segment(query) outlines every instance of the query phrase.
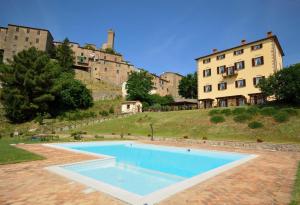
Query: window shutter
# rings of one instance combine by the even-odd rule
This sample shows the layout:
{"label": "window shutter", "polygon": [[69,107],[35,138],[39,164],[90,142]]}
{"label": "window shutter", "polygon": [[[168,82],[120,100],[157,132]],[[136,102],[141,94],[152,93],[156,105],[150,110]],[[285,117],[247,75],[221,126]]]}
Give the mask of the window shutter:
{"label": "window shutter", "polygon": [[246,85],[246,80],[244,78],[243,83],[245,87]]}
{"label": "window shutter", "polygon": [[235,82],[235,86],[237,89],[238,85],[238,82],[236,80]]}
{"label": "window shutter", "polygon": [[245,63],[246,62],[242,61],[242,68],[245,68]]}
{"label": "window shutter", "polygon": [[253,81],[253,85],[256,85],[256,78],[254,76]]}
{"label": "window shutter", "polygon": [[205,93],[205,87],[204,85],[203,90]]}
{"label": "window shutter", "polygon": [[220,82],[218,85],[218,90],[220,90]]}
{"label": "window shutter", "polygon": [[252,58],[252,66],[255,66],[255,60],[256,59]]}
{"label": "window shutter", "polygon": [[203,70],[203,77],[205,77],[205,70]]}
{"label": "window shutter", "polygon": [[264,63],[264,59],[262,55],[261,60],[263,66]]}
{"label": "window shutter", "polygon": [[227,83],[225,83],[225,89],[227,89]]}
{"label": "window shutter", "polygon": [[217,67],[217,74],[219,74],[219,67]]}

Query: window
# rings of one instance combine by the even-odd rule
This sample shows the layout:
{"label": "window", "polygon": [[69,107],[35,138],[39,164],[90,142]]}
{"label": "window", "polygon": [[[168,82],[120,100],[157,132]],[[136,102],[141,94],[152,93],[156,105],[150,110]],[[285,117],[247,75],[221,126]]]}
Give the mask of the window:
{"label": "window", "polygon": [[251,46],[251,50],[257,50],[262,48],[262,44],[259,44]]}
{"label": "window", "polygon": [[241,106],[245,105],[246,101],[245,103],[245,98],[238,98],[237,101],[237,106]]}
{"label": "window", "polygon": [[244,79],[240,80],[235,81],[235,87],[238,88],[245,87],[246,85],[246,80]]}
{"label": "window", "polygon": [[244,61],[239,61],[241,62],[236,62],[235,65],[236,69],[239,70],[240,70],[245,68]]}
{"label": "window", "polygon": [[203,76],[206,77],[211,76],[211,69],[205,69],[207,70],[203,70]]}
{"label": "window", "polygon": [[227,67],[227,75],[234,75],[235,73],[235,66],[230,66],[232,67]]}
{"label": "window", "polygon": [[130,109],[130,104],[127,104],[127,109]]}
{"label": "window", "polygon": [[116,74],[119,74],[119,70],[115,71],[118,73]]}
{"label": "window", "polygon": [[14,39],[17,40],[18,40],[18,36],[14,36]]}
{"label": "window", "polygon": [[220,60],[225,58],[225,54],[221,54],[223,55],[218,55],[217,58],[217,60]]}
{"label": "window", "polygon": [[212,85],[205,85],[204,88],[204,92],[211,92],[212,90]]}
{"label": "window", "polygon": [[106,59],[106,56],[104,56],[104,59]]}
{"label": "window", "polygon": [[227,99],[220,99],[219,102],[219,106],[222,107],[227,107]]}
{"label": "window", "polygon": [[37,37],[36,42],[37,43],[39,43],[39,39]]}
{"label": "window", "polygon": [[206,59],[204,59],[203,61],[203,65],[204,64],[210,63],[210,58]]}
{"label": "window", "polygon": [[226,72],[226,66],[225,65],[217,67],[217,74],[222,74]]}
{"label": "window", "polygon": [[31,32],[30,31],[29,27],[28,29],[27,27],[27,33]]}
{"label": "window", "polygon": [[94,68],[95,71],[97,71],[97,68]]}
{"label": "window", "polygon": [[227,83],[226,82],[222,82],[218,84],[218,90],[226,90],[227,88]]}
{"label": "window", "polygon": [[234,51],[234,55],[239,55],[243,54],[243,51],[245,50],[241,49],[239,50]]}
{"label": "window", "polygon": [[38,30],[37,33],[37,35],[40,35],[40,30]]}
{"label": "window", "polygon": [[29,37],[26,37],[25,40],[27,43],[29,41]]}
{"label": "window", "polygon": [[117,61],[117,58],[115,56],[115,61]]}
{"label": "window", "polygon": [[256,86],[258,85],[259,81],[265,78],[264,76],[257,76],[259,77],[254,77],[253,80],[253,85]]}
{"label": "window", "polygon": [[19,32],[19,27],[16,27],[16,32]]}
{"label": "window", "polygon": [[85,54],[81,53],[81,57],[82,56]]}
{"label": "window", "polygon": [[107,69],[106,66],[104,70],[105,70],[106,73]]}
{"label": "window", "polygon": [[256,67],[255,66],[263,65],[264,64],[264,60],[262,55],[261,57],[253,58],[252,61],[252,66]]}

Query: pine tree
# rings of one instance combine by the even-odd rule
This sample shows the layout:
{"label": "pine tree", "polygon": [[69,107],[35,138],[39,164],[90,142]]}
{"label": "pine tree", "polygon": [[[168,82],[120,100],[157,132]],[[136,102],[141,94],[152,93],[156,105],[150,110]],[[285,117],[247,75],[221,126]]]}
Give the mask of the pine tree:
{"label": "pine tree", "polygon": [[74,72],[73,68],[74,60],[74,53],[70,47],[70,40],[69,42],[68,38],[65,38],[61,45],[58,45],[55,52],[56,52],[56,58],[58,62],[61,67],[63,72],[75,73]]}

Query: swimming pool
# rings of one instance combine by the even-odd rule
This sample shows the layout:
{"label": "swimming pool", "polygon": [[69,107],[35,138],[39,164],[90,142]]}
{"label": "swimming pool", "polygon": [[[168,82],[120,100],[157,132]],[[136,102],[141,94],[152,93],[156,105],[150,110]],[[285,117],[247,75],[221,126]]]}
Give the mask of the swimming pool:
{"label": "swimming pool", "polygon": [[100,156],[104,156],[104,159],[92,160],[76,163],[48,167],[47,169],[98,190],[105,192],[131,204],[153,204],[163,199],[220,173],[231,168],[254,158],[255,155],[216,151],[172,147],[152,145],[130,142],[94,142],[90,143],[81,143],[47,144],[47,146]]}

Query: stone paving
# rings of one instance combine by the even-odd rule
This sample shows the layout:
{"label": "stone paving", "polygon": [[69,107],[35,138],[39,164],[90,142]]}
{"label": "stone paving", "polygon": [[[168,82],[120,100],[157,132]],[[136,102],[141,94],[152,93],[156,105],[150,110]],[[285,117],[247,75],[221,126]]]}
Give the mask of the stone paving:
{"label": "stone paving", "polygon": [[[210,179],[195,186],[170,197],[160,202],[159,205],[255,205],[283,205],[289,203],[293,184],[297,167],[297,161],[300,160],[300,153],[284,152],[255,151],[221,147],[216,147],[200,144],[195,145],[172,142],[155,142],[143,141],[147,143],[161,144],[176,146],[183,146],[193,148],[200,148],[229,151],[244,152],[258,154],[259,157]],[[57,204],[74,205],[78,204],[89,205],[93,204],[102,205],[124,205],[125,203],[106,194],[91,189],[83,185],[47,171],[43,168],[51,165],[75,162],[85,160],[94,159],[97,157],[81,154],[46,147],[38,144],[32,145],[17,145],[20,147],[35,153],[45,156],[45,160],[34,161],[7,165],[0,165],[0,205],[30,205]]]}

